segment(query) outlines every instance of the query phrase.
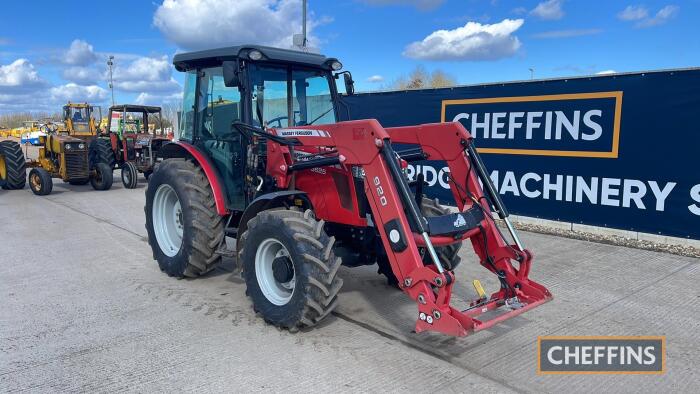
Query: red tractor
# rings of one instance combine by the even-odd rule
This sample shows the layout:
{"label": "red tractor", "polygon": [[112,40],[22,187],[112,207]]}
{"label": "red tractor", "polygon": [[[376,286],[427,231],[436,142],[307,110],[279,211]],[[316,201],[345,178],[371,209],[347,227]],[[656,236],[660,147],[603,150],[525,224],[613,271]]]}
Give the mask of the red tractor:
{"label": "red tractor", "polygon": [[154,168],[158,151],[162,145],[171,141],[165,134],[157,135],[158,128],[164,132],[160,107],[131,104],[111,106],[109,110],[108,123],[98,139],[94,140],[91,150],[96,157],[92,160],[107,163],[113,170],[116,166],[121,169],[121,176],[124,187],[130,189],[136,188],[138,183],[138,173],[141,172],[148,179]]}
{"label": "red tractor", "polygon": [[[185,91],[179,141],[164,146],[159,153],[163,160],[148,182],[145,210],[149,243],[162,271],[173,277],[196,277],[210,271],[228,254],[225,237],[236,237],[236,253],[254,309],[270,324],[293,331],[315,325],[333,310],[342,281],[338,276],[339,267],[374,264],[417,304],[415,332],[430,330],[458,336],[482,330],[545,303],[553,297],[546,288],[528,278],[533,256],[520,241],[467,131],[459,122],[384,129],[376,120],[337,121],[345,107],[334,83],[343,74],[347,94],[353,94],[352,77],[336,59],[315,54],[258,46],[241,46],[175,55],[174,66],[185,75]],[[498,277],[500,288],[488,297],[482,291],[479,298],[458,308],[450,304],[460,245],[469,240],[484,267]],[[450,186],[457,210],[453,212],[423,196],[423,179],[408,180],[404,170],[408,162],[427,159],[445,161],[450,169]],[[493,219],[494,212],[503,220],[514,242],[508,242]],[[479,316],[493,310],[496,316],[486,320]],[[395,143],[409,149],[394,150]]]}

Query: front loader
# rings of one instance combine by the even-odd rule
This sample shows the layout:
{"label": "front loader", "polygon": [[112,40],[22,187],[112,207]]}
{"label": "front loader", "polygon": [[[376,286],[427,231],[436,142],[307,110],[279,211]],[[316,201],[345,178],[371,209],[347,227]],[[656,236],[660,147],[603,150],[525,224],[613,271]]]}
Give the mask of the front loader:
{"label": "front loader", "polygon": [[[339,267],[377,264],[380,272],[417,303],[415,332],[431,330],[460,337],[487,328],[551,300],[551,292],[528,277],[533,257],[519,239],[468,133],[460,123],[429,124],[385,129],[375,120],[337,121],[346,109],[334,82],[343,75],[346,93],[353,94],[352,77],[336,59],[314,54],[250,45],[175,55],[175,68],[186,73],[184,102],[178,142],[165,145],[159,152],[163,160],[148,182],[145,211],[149,243],[162,271],[173,277],[197,277],[214,269],[224,256],[235,254],[254,308],[268,323],[294,331],[317,324],[335,308],[340,287]],[[487,297],[484,293],[467,305],[451,305],[459,249],[464,241],[470,242],[483,267],[498,277],[500,288]],[[423,196],[423,178],[408,179],[405,169],[410,161],[427,159],[447,162],[455,212]],[[493,217],[499,215],[514,242],[507,241]],[[226,249],[225,237],[236,238],[236,253]]]}

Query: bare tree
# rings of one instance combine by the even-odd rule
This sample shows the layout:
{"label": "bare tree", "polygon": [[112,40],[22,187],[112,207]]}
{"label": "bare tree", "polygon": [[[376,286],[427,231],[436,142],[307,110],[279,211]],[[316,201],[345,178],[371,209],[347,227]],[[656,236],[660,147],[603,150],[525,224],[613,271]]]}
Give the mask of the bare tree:
{"label": "bare tree", "polygon": [[0,126],[8,128],[16,128],[22,126],[23,122],[34,120],[42,120],[61,121],[61,113],[57,112],[53,113],[45,112],[31,112],[27,111],[24,112],[0,113]]}
{"label": "bare tree", "polygon": [[163,128],[172,127],[174,128],[178,123],[178,112],[181,111],[182,104],[180,100],[176,102],[171,102],[163,103],[162,107]]}
{"label": "bare tree", "polygon": [[435,70],[429,74],[423,66],[419,65],[414,68],[409,74],[408,76],[399,76],[394,82],[388,86],[388,89],[397,90],[428,88],[438,88],[456,86],[456,79],[442,70]]}
{"label": "bare tree", "polygon": [[456,85],[456,80],[450,75],[441,70],[436,70],[431,73],[430,87],[435,88],[451,87]]}

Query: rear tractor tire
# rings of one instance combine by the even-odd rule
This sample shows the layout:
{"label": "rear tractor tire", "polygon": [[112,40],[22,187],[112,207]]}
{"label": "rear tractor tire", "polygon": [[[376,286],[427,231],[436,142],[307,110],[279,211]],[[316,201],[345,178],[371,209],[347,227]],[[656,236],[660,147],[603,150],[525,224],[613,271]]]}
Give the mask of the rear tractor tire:
{"label": "rear tractor tire", "polygon": [[106,164],[101,162],[96,164],[94,168],[95,174],[90,178],[90,182],[93,188],[100,191],[109,190],[113,183],[113,170]]}
{"label": "rear tractor tire", "polygon": [[96,138],[90,143],[89,150],[89,161],[92,168],[98,164],[96,163],[104,163],[108,165],[111,169],[114,169],[116,165],[116,160],[114,152],[112,148],[110,140],[101,138]]}
{"label": "rear tractor tire", "polygon": [[26,161],[20,145],[16,141],[0,141],[0,184],[4,190],[14,190],[23,189],[26,183],[27,174],[26,173]]}
{"label": "rear tractor tire", "polygon": [[224,216],[218,216],[211,187],[202,169],[189,160],[177,158],[163,161],[158,171],[151,175],[146,191],[145,217],[148,240],[153,252],[153,257],[158,263],[161,270],[171,277],[197,277],[214,269],[223,259],[219,248],[224,239]]}
{"label": "rear tractor tire", "polygon": [[[461,259],[458,253],[462,245],[462,241],[441,247],[435,247],[435,250],[444,268],[448,270],[454,270],[460,262]],[[426,217],[432,217],[446,215],[451,213],[450,209],[440,204],[438,199],[432,200],[424,197],[421,202],[420,207],[422,214]],[[392,270],[389,262],[387,256],[381,256],[377,258],[378,269],[378,273],[386,276],[388,285],[398,287],[398,281]],[[425,250],[423,261],[427,264],[432,264],[432,260],[429,254]]]}
{"label": "rear tractor tire", "polygon": [[29,174],[29,184],[30,188],[35,195],[43,196],[48,195],[51,193],[53,185],[52,177],[45,169],[41,168],[33,168]]}
{"label": "rear tractor tire", "polygon": [[311,209],[304,212],[280,209],[261,212],[248,222],[246,231],[241,235],[239,242],[242,247],[239,251],[243,265],[243,274],[247,288],[246,294],[251,298],[254,310],[262,316],[266,322],[278,327],[294,331],[315,325],[328,315],[337,305],[337,295],[343,283],[337,274],[341,263],[341,258],[335,256],[333,250],[334,238],[327,235],[323,228],[325,222],[316,220]]}
{"label": "rear tractor tire", "polygon": [[125,162],[121,169],[121,176],[122,182],[125,188],[129,189],[133,189],[137,187],[138,181],[138,171],[135,165],[131,162]]}

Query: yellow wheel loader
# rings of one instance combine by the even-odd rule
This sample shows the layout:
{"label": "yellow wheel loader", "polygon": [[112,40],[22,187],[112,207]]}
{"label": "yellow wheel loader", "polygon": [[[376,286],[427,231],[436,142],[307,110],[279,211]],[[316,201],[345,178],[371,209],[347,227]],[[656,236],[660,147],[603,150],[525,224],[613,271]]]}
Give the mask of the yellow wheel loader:
{"label": "yellow wheel loader", "polygon": [[83,185],[89,182],[95,190],[108,190],[112,185],[113,180],[112,169],[106,164],[101,162],[91,163],[89,156],[89,145],[86,140],[71,136],[52,133],[45,137],[40,137],[42,146],[39,151],[39,159],[28,161],[27,165],[32,168],[29,174],[29,186],[35,195],[47,195],[51,193],[53,185],[52,178],[59,178],[72,185]]}

